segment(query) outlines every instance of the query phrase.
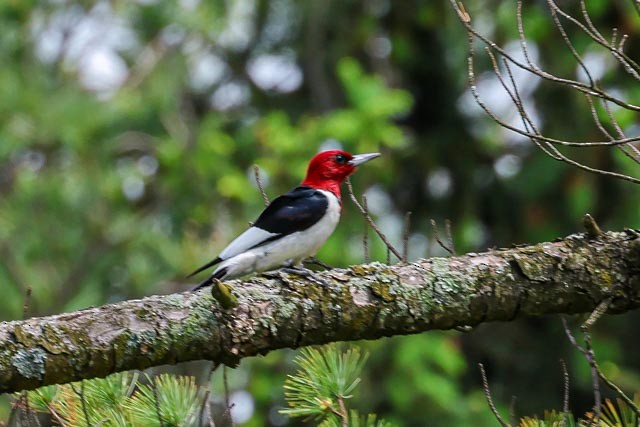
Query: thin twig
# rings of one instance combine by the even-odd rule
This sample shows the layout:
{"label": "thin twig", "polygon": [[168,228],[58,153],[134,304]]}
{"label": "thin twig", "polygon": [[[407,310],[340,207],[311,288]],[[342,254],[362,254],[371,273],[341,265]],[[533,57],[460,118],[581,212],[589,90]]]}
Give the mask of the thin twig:
{"label": "thin twig", "polygon": [[207,403],[209,399],[210,391],[208,388],[205,392],[204,397],[199,413],[199,419],[198,423],[200,427],[204,425],[204,419],[206,407],[206,403]]}
{"label": "thin twig", "polygon": [[254,174],[255,180],[262,197],[264,201],[264,206],[268,206],[270,202],[269,198],[264,189],[260,176],[260,169],[258,165],[254,164],[253,167]]}
{"label": "thin twig", "polygon": [[456,256],[455,255],[454,251],[445,244],[440,238],[438,229],[436,221],[432,218],[430,221],[432,228],[434,236],[434,237],[439,245],[452,256]]}
{"label": "thin twig", "polygon": [[49,404],[51,405],[48,405],[49,411],[50,414],[61,427],[66,427],[66,425],[60,416],[56,411],[53,405]]}
{"label": "thin twig", "polygon": [[234,423],[233,418],[231,414],[231,410],[233,406],[230,402],[230,393],[227,374],[227,368],[226,364],[223,367],[223,384],[224,388],[225,408],[226,406],[225,413],[227,415],[231,426],[234,427]]}
{"label": "thin twig", "polygon": [[452,229],[452,224],[451,220],[447,218],[446,220],[445,218],[445,231],[448,245],[453,255],[455,256],[457,255],[453,238]]}
{"label": "thin twig", "polygon": [[572,54],[574,58],[587,77],[588,80],[591,87],[596,87],[595,82],[588,68],[584,63],[581,57],[574,46],[566,32],[557,14],[556,9],[551,6],[550,7],[552,18],[556,27],[559,31],[563,40]]}
{"label": "thin twig", "polygon": [[[538,132],[533,133],[519,129],[517,127],[510,125],[493,113],[481,99],[477,90],[473,61],[473,36],[470,32],[468,63],[468,78],[470,91],[475,101],[490,118],[504,128],[527,137],[539,147],[542,148],[538,142],[548,142],[553,144],[585,146],[604,145],[616,145],[631,142],[627,140],[618,140],[614,142],[596,143],[591,142],[581,143],[577,143],[565,142],[542,136]],[[567,157],[561,153],[554,147],[547,145],[556,155],[550,156],[556,160],[562,161],[579,168],[594,173],[614,177],[636,183],[640,183],[640,178],[637,178],[614,172],[593,168],[585,165]],[[502,55],[506,57],[507,53],[503,53],[492,43],[492,47],[499,51]],[[549,151],[543,150],[547,154],[549,155]]]}
{"label": "thin twig", "polygon": [[207,398],[206,405],[206,410],[207,416],[209,420],[209,427],[215,427],[215,425],[211,409],[210,401]]}
{"label": "thin twig", "polygon": [[85,391],[85,385],[84,380],[81,383],[80,391],[78,391],[74,384],[70,384],[72,390],[80,400],[81,404],[81,408],[84,416],[85,417],[85,421],[88,427],[91,427],[91,423],[89,417],[84,391]]}
{"label": "thin twig", "polygon": [[590,424],[591,426],[594,422],[597,426],[601,413],[601,398],[598,368],[595,359],[595,355],[590,345],[590,339],[588,333],[585,332],[585,342],[588,348],[584,348],[578,344],[570,329],[566,320],[562,315],[561,320],[563,324],[565,332],[571,344],[584,355],[591,369],[592,385],[594,396],[594,407],[595,417],[591,417]]}
{"label": "thin twig", "polygon": [[410,211],[405,214],[404,225],[403,236],[402,243],[403,241],[402,252],[402,262],[407,263],[409,255],[409,248],[410,226],[411,213]]}
{"label": "thin twig", "polygon": [[482,379],[484,393],[487,400],[489,406],[496,419],[502,427],[510,427],[510,424],[506,423],[502,418],[494,404],[491,394],[483,363],[478,363]]}
{"label": "thin twig", "polygon": [[[560,18],[565,19],[575,25],[596,42],[608,50],[630,75],[640,81],[640,66],[626,55],[622,49],[627,36],[623,35],[618,43],[618,34],[615,30],[611,42],[605,39],[592,22],[586,8],[585,0],[580,0],[580,6],[585,24],[576,19],[560,9],[554,0],[547,0],[553,22],[578,65],[586,74],[588,83],[556,76],[542,69],[533,62],[527,45],[523,22],[522,2],[517,2],[516,17],[521,50],[525,60],[520,60],[480,33],[470,24],[471,20],[462,3],[450,0],[450,3],[463,27],[468,31],[468,71],[469,89],[476,102],[489,117],[502,127],[529,138],[537,147],[556,160],[561,161],[589,172],[625,180],[638,184],[640,179],[626,174],[590,167],[563,154],[551,145],[586,147],[601,146],[619,146],[625,155],[640,163],[640,149],[632,144],[638,141],[640,137],[626,138],[622,132],[618,132],[618,138],[609,138],[609,141],[586,142],[568,141],[548,137],[540,133],[526,111],[509,67],[512,64],[544,80],[567,87],[589,96],[596,96],[604,103],[613,103],[630,111],[640,111],[640,106],[629,103],[599,87],[568,35]],[[486,51],[490,58],[497,78],[517,108],[524,125],[524,130],[510,124],[499,118],[483,103],[478,94],[473,67],[474,44],[476,38],[487,46]],[[513,89],[508,88],[498,68],[493,49],[500,55],[510,76]],[[618,128],[615,118],[610,114],[611,122]]]}
{"label": "thin twig", "polygon": [[[569,158],[550,145],[546,145],[548,149],[553,151],[553,155],[543,148],[541,142],[552,144],[585,146],[598,145],[616,145],[631,142],[618,140],[602,143],[575,143],[558,140],[542,136],[534,127],[534,133],[528,131],[526,122],[524,131],[507,123],[494,114],[481,99],[477,90],[474,68],[474,48],[473,41],[476,36],[503,56],[504,61],[508,60],[515,65],[541,77],[545,78],[548,73],[525,65],[517,61],[491,41],[483,37],[467,24],[463,23],[468,32],[468,75],[469,89],[475,101],[490,118],[504,128],[528,137],[535,144],[554,159],[565,162],[581,169],[594,173],[614,177],[636,183],[640,183],[640,179],[619,173],[593,168]],[[555,79],[555,81],[586,93],[594,95],[604,99],[610,99],[601,92],[603,91],[593,90],[581,90],[578,82],[571,80],[565,81]],[[533,125],[523,109],[522,104],[515,95],[505,88],[517,107],[523,120],[531,125]],[[505,87],[504,81],[498,72],[496,74],[501,83]],[[491,58],[495,71],[497,68],[495,58]],[[491,51],[487,50],[488,56],[493,57]],[[453,0],[449,0],[454,4]]]}
{"label": "thin twig", "polygon": [[563,376],[563,404],[562,408],[563,414],[561,427],[566,426],[568,421],[569,405],[569,396],[570,380],[566,364],[564,360],[560,358],[560,363],[562,368]]}
{"label": "thin twig", "polygon": [[[207,386],[205,392],[204,398],[200,412],[199,417],[199,425],[202,426],[204,425],[204,420],[205,412],[208,408],[207,407],[209,401],[209,397],[211,393],[211,377],[214,371],[218,367],[215,363],[211,363],[209,368],[209,372],[207,376]],[[212,427],[213,421],[208,412],[206,414],[209,418],[209,426]]]}
{"label": "thin twig", "polygon": [[31,422],[32,418],[38,418],[32,416],[27,391],[22,391],[20,399],[22,408],[20,409],[21,419],[22,419],[21,423],[27,427],[31,427]]}
{"label": "thin twig", "polygon": [[[589,106],[593,120],[597,127],[603,135],[612,141],[616,140],[614,136],[605,128],[596,110],[595,105],[593,101],[591,96],[585,94],[585,97]],[[631,143],[616,146],[629,158],[636,163],[640,164],[640,154],[637,148]],[[627,151],[629,147],[632,152]],[[624,137],[624,134],[621,135]]]}
{"label": "thin twig", "polygon": [[[363,238],[364,264],[370,263],[370,259],[369,242],[368,233],[369,227],[366,221],[364,225]],[[366,215],[369,215],[367,199],[364,194],[362,197],[362,203],[363,209]]]}
{"label": "thin twig", "polygon": [[517,396],[513,395],[511,398],[509,408],[509,415],[510,423],[513,425],[517,425],[518,421],[516,414],[515,407],[516,409]]}
{"label": "thin twig", "polygon": [[398,260],[402,260],[402,256],[398,250],[392,245],[382,231],[378,227],[370,216],[357,199],[354,193],[350,180],[347,178],[346,182],[350,198],[357,207],[368,223],[378,235],[390,251],[396,256]]}
{"label": "thin twig", "polygon": [[581,329],[583,332],[587,332],[608,309],[612,301],[613,297],[609,296],[601,301],[598,305],[592,312],[585,322],[581,325]]}
{"label": "thin twig", "polygon": [[348,424],[348,415],[344,401],[343,397],[339,395],[338,397],[338,401],[340,409],[339,415],[342,419],[342,427],[349,427]]}
{"label": "thin twig", "polygon": [[[587,84],[574,80],[562,78],[556,76],[546,71],[531,67],[518,60],[503,49],[499,47],[496,43],[481,34],[476,30],[467,22],[461,20],[462,24],[465,28],[472,36],[477,38],[490,47],[500,53],[500,55],[506,58],[513,64],[524,70],[529,72],[549,81],[567,86],[579,91],[591,94],[610,101],[622,107],[635,111],[640,111],[640,106],[627,103],[600,89],[592,88]],[[455,0],[449,0],[455,11],[459,10]],[[558,8],[559,14],[561,12]]]}
{"label": "thin twig", "polygon": [[602,399],[601,396],[599,378],[599,370],[596,363],[595,354],[591,345],[590,339],[590,335],[588,332],[584,332],[585,346],[586,351],[585,355],[591,368],[591,372],[593,388],[595,400],[595,419],[593,420],[596,426],[598,426],[601,414]]}
{"label": "thin twig", "polygon": [[23,305],[23,310],[22,314],[23,316],[23,320],[29,318],[30,303],[31,305],[32,290],[31,286],[27,286],[25,292],[25,297]]}

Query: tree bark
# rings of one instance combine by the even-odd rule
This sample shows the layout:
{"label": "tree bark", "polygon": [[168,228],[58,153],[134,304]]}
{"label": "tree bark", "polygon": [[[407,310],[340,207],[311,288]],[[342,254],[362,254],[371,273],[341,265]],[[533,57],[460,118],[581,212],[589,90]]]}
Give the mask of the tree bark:
{"label": "tree bark", "polygon": [[460,326],[474,326],[486,321],[509,321],[522,316],[562,313],[588,313],[607,300],[609,313],[620,313],[640,307],[640,235],[634,231],[578,234],[552,242],[448,258],[423,259],[407,264],[387,265],[376,263],[326,271],[317,275],[325,285],[286,273],[272,278],[259,276],[241,281],[228,282],[238,305],[228,310],[221,308],[208,290],[144,298],[55,316],[0,323],[0,393],[31,389],[50,384],[104,376],[114,372],[201,359],[234,366],[243,358],[283,348],[417,333],[433,329],[448,329]]}

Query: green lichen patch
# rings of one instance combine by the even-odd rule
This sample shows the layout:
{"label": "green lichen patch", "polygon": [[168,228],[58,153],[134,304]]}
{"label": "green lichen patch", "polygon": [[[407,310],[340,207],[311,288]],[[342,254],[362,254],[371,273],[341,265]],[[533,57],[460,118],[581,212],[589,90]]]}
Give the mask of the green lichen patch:
{"label": "green lichen patch", "polygon": [[48,323],[43,326],[43,338],[40,343],[49,353],[54,354],[60,354],[64,352],[68,351],[68,343],[64,341],[65,334],[60,333],[60,331],[53,325]]}
{"label": "green lichen patch", "polygon": [[381,270],[385,270],[389,267],[385,264],[378,262],[374,262],[369,264],[355,265],[349,267],[349,271],[355,276],[365,276],[376,273]]}
{"label": "green lichen patch", "polygon": [[395,298],[391,291],[391,284],[387,283],[374,282],[369,284],[369,288],[373,295],[385,302],[392,302]]}
{"label": "green lichen patch", "polygon": [[33,327],[27,324],[23,327],[22,325],[16,324],[14,328],[13,327],[13,332],[18,342],[22,344],[27,347],[30,347],[37,344],[39,336],[35,332]]}
{"label": "green lichen patch", "polygon": [[523,254],[521,253],[513,255],[513,259],[519,267],[521,273],[530,280],[543,282],[551,279],[557,263],[557,260],[553,257],[546,255],[542,250],[536,251],[526,251],[528,252],[533,252],[529,254]]}

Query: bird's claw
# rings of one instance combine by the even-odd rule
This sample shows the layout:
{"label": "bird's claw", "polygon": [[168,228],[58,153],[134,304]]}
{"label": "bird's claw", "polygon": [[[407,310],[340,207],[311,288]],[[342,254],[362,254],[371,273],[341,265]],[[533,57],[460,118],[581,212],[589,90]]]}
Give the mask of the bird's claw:
{"label": "bird's claw", "polygon": [[333,267],[314,257],[310,257],[305,259],[302,261],[304,264],[309,264],[319,266],[326,270],[330,270],[334,268]]}
{"label": "bird's claw", "polygon": [[322,279],[317,276],[314,271],[305,268],[299,267],[284,267],[279,271],[286,273],[293,274],[298,276],[307,278],[308,280],[313,282],[319,285],[328,287],[329,283]]}

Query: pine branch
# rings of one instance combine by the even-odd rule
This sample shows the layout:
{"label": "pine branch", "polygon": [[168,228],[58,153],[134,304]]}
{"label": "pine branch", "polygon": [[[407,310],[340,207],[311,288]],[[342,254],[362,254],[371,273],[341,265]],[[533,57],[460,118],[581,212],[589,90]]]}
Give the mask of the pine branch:
{"label": "pine branch", "polygon": [[609,300],[607,313],[620,313],[640,307],[640,235],[632,230],[609,232],[598,235],[576,234],[554,242],[447,258],[422,259],[414,263],[390,266],[376,263],[318,273],[327,287],[296,276],[284,274],[279,278],[256,277],[242,281],[227,282],[239,304],[231,310],[222,309],[207,290],[133,300],[56,316],[0,323],[0,392],[10,392],[107,375],[114,372],[201,359],[232,365],[237,364],[242,358],[266,353],[281,348],[418,333],[428,330],[472,326],[489,321],[509,321],[522,316],[561,313],[590,313],[604,300]]}

